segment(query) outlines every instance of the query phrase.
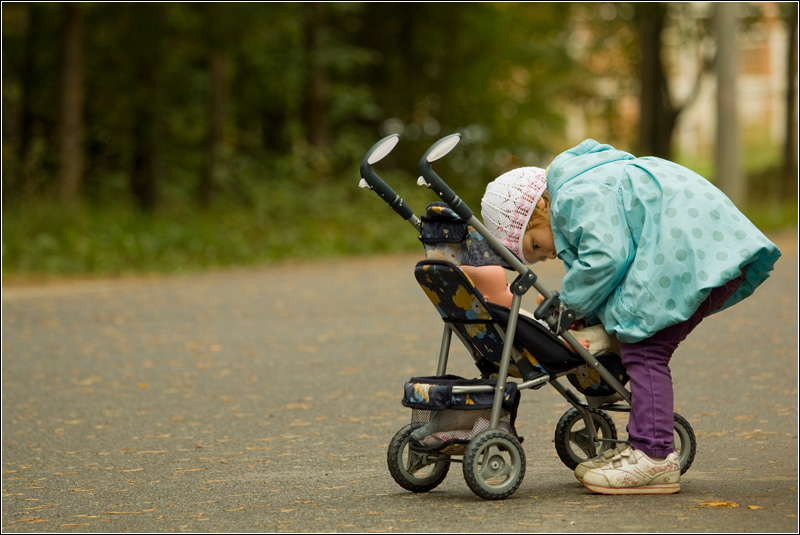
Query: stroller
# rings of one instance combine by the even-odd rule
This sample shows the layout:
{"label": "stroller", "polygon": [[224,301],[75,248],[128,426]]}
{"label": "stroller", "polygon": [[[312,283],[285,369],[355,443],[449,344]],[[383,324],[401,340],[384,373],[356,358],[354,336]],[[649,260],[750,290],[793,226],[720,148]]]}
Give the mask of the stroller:
{"label": "stroller", "polygon": [[[485,228],[465,204],[432,169],[432,164],[448,155],[460,141],[460,134],[451,134],[434,143],[420,159],[418,184],[431,188],[442,201],[431,203],[420,218],[371,168],[391,152],[400,139],[395,133],[374,144],[362,161],[360,186],[374,191],[418,231],[426,255],[415,267],[415,278],[444,321],[436,375],[411,378],[404,386],[403,405],[412,409],[411,422],[396,433],[388,446],[387,461],[392,478],[404,489],[417,493],[431,491],[444,480],[452,463],[461,463],[465,482],[476,495],[488,500],[503,499],[512,495],[523,481],[526,467],[525,454],[514,426],[521,393],[550,384],[573,406],[558,421],[555,431],[555,448],[560,459],[569,469],[627,442],[618,438],[611,412],[630,412],[630,392],[626,389],[627,375],[617,354],[592,355],[567,330],[576,317],[560,302],[558,292],[548,290],[528,267]],[[519,274],[510,286],[513,296],[510,308],[488,302],[459,265],[475,266],[500,265]],[[696,441],[692,427],[677,412],[674,416],[674,445],[683,474],[688,470],[695,456]],[[482,377],[467,379],[446,373],[453,334],[465,345]],[[535,320],[520,314],[521,298],[532,287],[545,298],[534,312]],[[586,400],[560,381],[564,377]],[[603,403],[613,396],[624,403]],[[564,341],[576,350],[570,352]]]}

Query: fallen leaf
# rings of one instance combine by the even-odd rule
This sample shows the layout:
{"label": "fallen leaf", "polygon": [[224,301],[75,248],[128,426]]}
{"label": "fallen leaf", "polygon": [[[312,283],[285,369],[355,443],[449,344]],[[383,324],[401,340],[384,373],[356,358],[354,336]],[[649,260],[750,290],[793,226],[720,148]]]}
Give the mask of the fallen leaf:
{"label": "fallen leaf", "polygon": [[140,514],[142,513],[139,511],[102,511],[102,514],[115,515]]}
{"label": "fallen leaf", "polygon": [[739,504],[735,502],[727,501],[717,501],[712,500],[699,503],[699,507],[706,508],[738,508]]}
{"label": "fallen leaf", "polygon": [[748,507],[747,508],[751,510],[759,509],[763,509],[765,507],[754,505],[748,505]]}

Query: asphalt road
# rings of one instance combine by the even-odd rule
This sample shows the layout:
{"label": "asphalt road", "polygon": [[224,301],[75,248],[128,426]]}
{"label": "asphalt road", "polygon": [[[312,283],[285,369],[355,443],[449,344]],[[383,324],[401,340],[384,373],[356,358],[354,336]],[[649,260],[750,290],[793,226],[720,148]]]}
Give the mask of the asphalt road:
{"label": "asphalt road", "polygon": [[[469,490],[457,464],[440,487],[427,494],[411,494],[394,483],[386,467],[386,448],[394,433],[408,422],[410,412],[400,405],[403,384],[410,376],[434,374],[443,324],[412,276],[417,257],[408,255],[274,266],[180,277],[75,282],[3,287],[2,396],[3,532],[665,532],[798,532],[798,269],[797,232],[773,236],[785,253],[774,274],[752,299],[705,321],[672,359],[677,411],[691,422],[698,440],[698,453],[679,494],[668,496],[600,496],[585,490],[556,456],[553,440],[554,425],[569,405],[551,388],[523,392],[518,422],[529,467],[518,491],[506,501],[483,501]],[[468,377],[477,375],[461,347],[454,350],[449,371]],[[557,289],[563,267],[553,262],[536,270],[546,285]]]}

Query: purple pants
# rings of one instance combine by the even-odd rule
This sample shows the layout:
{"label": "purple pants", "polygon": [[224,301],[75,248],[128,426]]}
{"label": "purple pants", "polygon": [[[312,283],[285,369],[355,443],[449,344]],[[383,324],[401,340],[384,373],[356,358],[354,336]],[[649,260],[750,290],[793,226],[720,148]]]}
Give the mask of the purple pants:
{"label": "purple pants", "polygon": [[674,406],[672,381],[669,365],[672,355],[678,346],[704,318],[721,307],[739,287],[744,279],[745,270],[740,276],[713,290],[694,314],[687,320],[664,329],[647,339],[634,343],[620,343],[621,358],[630,380],[629,384],[632,399],[629,423],[627,428],[632,446],[651,457],[665,457],[673,451],[674,429],[673,418]]}

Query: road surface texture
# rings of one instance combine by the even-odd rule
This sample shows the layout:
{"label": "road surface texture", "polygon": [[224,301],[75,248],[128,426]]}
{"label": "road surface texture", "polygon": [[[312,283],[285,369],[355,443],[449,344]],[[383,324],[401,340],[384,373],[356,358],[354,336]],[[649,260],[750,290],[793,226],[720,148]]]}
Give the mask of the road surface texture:
{"label": "road surface texture", "polygon": [[[485,501],[472,494],[456,464],[440,487],[425,495],[406,492],[393,481],[386,466],[386,448],[395,432],[409,422],[410,411],[401,406],[402,386],[411,376],[434,375],[443,323],[412,277],[417,257],[406,255],[272,266],[178,277],[66,282],[3,288],[2,393],[2,532],[576,532],[798,532],[798,270],[797,231],[793,230],[772,236],[785,253],[772,277],[747,301],[704,322],[672,359],[677,410],[692,423],[699,446],[694,464],[681,481],[681,493],[669,496],[601,496],[586,490],[556,456],[552,438],[557,420],[570,406],[551,388],[523,392],[518,421],[527,459],[527,473],[517,493],[503,501]],[[477,375],[464,348],[454,346],[449,372],[471,378]],[[563,267],[557,261],[536,268],[544,284],[557,290]],[[625,421],[616,422],[623,436]]]}

